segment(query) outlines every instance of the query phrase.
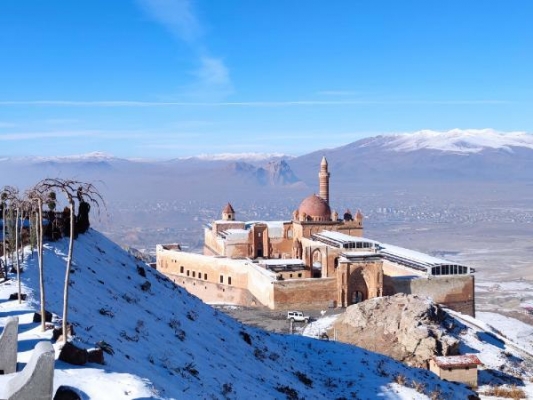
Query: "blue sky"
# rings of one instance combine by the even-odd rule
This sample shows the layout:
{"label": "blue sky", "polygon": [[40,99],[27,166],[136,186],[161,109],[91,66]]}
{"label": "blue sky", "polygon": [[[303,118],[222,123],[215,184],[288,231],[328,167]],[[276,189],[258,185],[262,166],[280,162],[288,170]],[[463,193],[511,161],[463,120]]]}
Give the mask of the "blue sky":
{"label": "blue sky", "polygon": [[0,156],[67,155],[101,151],[121,157],[169,158],[209,153],[241,152],[282,152],[296,155],[327,147],[343,145],[370,135],[417,131],[422,129],[491,128],[501,131],[533,131],[533,2],[495,0],[450,1],[262,0],[2,0],[0,10]]}

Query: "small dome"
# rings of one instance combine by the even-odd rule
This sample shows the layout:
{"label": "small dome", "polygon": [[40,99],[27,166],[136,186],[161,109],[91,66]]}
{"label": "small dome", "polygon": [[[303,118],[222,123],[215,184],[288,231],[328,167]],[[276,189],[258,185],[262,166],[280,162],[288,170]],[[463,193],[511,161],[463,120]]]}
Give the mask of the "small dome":
{"label": "small dome", "polygon": [[348,209],[347,209],[344,214],[344,220],[347,221],[353,221],[353,216],[350,210]]}
{"label": "small dome", "polygon": [[299,207],[298,212],[300,216],[305,214],[309,220],[314,221],[331,221],[331,210],[329,206],[325,200],[315,194],[313,194],[303,200]]}

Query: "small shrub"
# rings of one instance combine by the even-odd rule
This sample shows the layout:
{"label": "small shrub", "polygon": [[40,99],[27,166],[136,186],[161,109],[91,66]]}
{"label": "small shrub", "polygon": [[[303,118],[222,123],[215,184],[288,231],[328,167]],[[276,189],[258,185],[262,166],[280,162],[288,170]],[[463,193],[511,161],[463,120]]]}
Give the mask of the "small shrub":
{"label": "small shrub", "polygon": [[146,281],[140,286],[142,291],[147,292],[149,291],[151,287],[151,283],[148,281]]}
{"label": "small shrub", "polygon": [[266,357],[265,353],[262,349],[256,348],[254,350],[254,356],[259,360],[264,360]]}
{"label": "small shrub", "polygon": [[111,310],[103,308],[100,308],[99,311],[100,314],[104,316],[107,316],[112,318],[114,317],[114,313]]}
{"label": "small shrub", "polygon": [[279,392],[285,394],[287,398],[287,400],[299,400],[298,392],[295,389],[285,385],[278,385],[275,389]]}
{"label": "small shrub", "polygon": [[425,387],[424,383],[413,380],[411,383],[411,387],[416,390],[416,391],[420,393],[424,393],[425,389]]}
{"label": "small shrub", "polygon": [[137,273],[142,277],[146,277],[146,273],[145,269],[141,266],[137,266]]}
{"label": "small shrub", "polygon": [[484,394],[488,396],[492,396],[506,398],[517,399],[515,400],[522,399],[526,399],[527,397],[524,391],[514,385],[509,387],[497,386],[491,386]]}
{"label": "small shrub", "polygon": [[138,320],[135,329],[136,333],[141,333],[144,329],[145,325],[143,320]]}
{"label": "small shrub", "polygon": [[269,354],[269,359],[273,361],[277,361],[280,357],[281,356],[277,353],[273,352]]}
{"label": "small shrub", "polygon": [[111,345],[103,340],[96,343],[96,347],[100,349],[106,353],[112,355],[114,355],[114,351],[112,345]]}
{"label": "small shrub", "polygon": [[139,301],[136,298],[132,297],[126,293],[122,295],[122,297],[127,303],[131,304],[135,304]]}
{"label": "small shrub", "polygon": [[175,335],[179,340],[183,342],[185,340],[186,336],[186,332],[183,330],[179,328],[175,330]]}
{"label": "small shrub", "polygon": [[401,374],[398,374],[394,376],[394,382],[402,386],[405,386],[406,384],[406,379],[405,375]]}
{"label": "small shrub", "polygon": [[231,383],[224,383],[222,386],[222,395],[226,397],[228,395],[233,392],[233,388]]}
{"label": "small shrub", "polygon": [[437,389],[435,390],[429,394],[430,400],[440,400],[444,397],[442,397],[442,393]]}
{"label": "small shrub", "polygon": [[244,331],[240,331],[239,334],[248,345],[252,345],[252,342],[250,334]]}
{"label": "small shrub", "polygon": [[174,318],[170,320],[168,324],[170,328],[171,327],[173,329],[179,328],[181,325],[180,321]]}
{"label": "small shrub", "polygon": [[139,337],[137,334],[132,336],[128,335],[126,331],[125,332],[124,330],[119,333],[120,337],[128,341],[137,342],[139,341]]}
{"label": "small shrub", "polygon": [[196,368],[193,362],[189,362],[191,363],[187,363],[183,368],[183,370],[187,372],[191,375],[195,377],[199,376],[199,372]]}
{"label": "small shrub", "polygon": [[196,312],[192,311],[188,311],[186,315],[188,319],[192,321],[196,321],[198,317],[198,314]]}
{"label": "small shrub", "polygon": [[384,360],[380,360],[378,363],[377,368],[378,375],[382,377],[388,377],[389,375],[385,368],[385,362]]}
{"label": "small shrub", "polygon": [[306,386],[311,387],[313,386],[313,382],[305,373],[298,371],[297,370],[294,374],[300,381],[306,385]]}

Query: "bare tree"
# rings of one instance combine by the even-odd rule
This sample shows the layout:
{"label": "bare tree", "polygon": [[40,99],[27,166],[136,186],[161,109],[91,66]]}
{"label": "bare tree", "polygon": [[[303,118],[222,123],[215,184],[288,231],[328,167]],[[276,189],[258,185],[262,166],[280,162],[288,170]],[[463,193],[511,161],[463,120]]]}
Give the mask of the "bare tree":
{"label": "bare tree", "polygon": [[7,197],[7,193],[2,188],[2,192],[0,196],[2,211],[2,234],[3,244],[2,251],[4,271],[4,278],[7,279],[8,269],[8,262],[6,254],[7,249],[6,248],[6,219]]}
{"label": "bare tree", "polygon": [[68,340],[67,321],[68,313],[68,298],[70,278],[70,270],[71,270],[75,231],[75,199],[78,199],[80,202],[88,200],[91,204],[96,205],[98,209],[104,202],[102,197],[99,192],[93,184],[85,183],[73,180],[57,179],[52,179],[48,178],[40,182],[36,187],[41,193],[49,193],[59,191],[65,195],[68,203],[70,217],[69,226],[69,246],[68,251],[64,286],[62,330],[63,334],[63,344],[66,344]]}
{"label": "bare tree", "polygon": [[[2,194],[2,200],[9,201],[9,206],[11,210],[15,208],[15,229],[14,234],[15,242],[15,246],[14,250],[16,254],[15,260],[16,260],[15,266],[16,266],[18,285],[18,300],[20,304],[22,300],[21,291],[20,269],[19,256],[18,252],[19,242],[19,217],[21,213],[22,202],[19,196],[19,189],[12,186],[4,186]],[[11,243],[11,237],[10,240]]]}
{"label": "bare tree", "polygon": [[32,205],[36,203],[38,205],[32,209],[36,212],[37,223],[35,224],[36,232],[36,236],[39,274],[40,296],[41,327],[42,331],[45,331],[45,315],[46,311],[45,306],[45,296],[44,273],[43,244],[44,235],[43,234],[43,217],[42,213],[43,203],[49,199],[51,195],[45,192],[40,192],[38,184],[36,186],[25,194],[32,204]]}

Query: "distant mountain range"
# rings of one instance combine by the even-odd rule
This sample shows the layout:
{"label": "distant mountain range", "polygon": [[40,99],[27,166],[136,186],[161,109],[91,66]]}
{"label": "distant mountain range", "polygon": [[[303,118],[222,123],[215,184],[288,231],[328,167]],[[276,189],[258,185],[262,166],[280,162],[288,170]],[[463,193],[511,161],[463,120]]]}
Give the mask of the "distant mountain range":
{"label": "distant mountain range", "polygon": [[425,130],[410,134],[386,135],[366,138],[340,147],[320,150],[297,157],[280,154],[262,154],[258,153],[209,155],[161,161],[117,158],[105,153],[93,153],[85,155],[64,157],[48,157],[0,158],[0,175],[2,183],[26,187],[45,177],[60,177],[89,181],[102,180],[110,192],[118,192],[134,198],[143,196],[147,193],[174,192],[180,188],[201,196],[216,190],[223,193],[273,187],[308,188],[316,189],[319,164],[323,154],[328,158],[333,179],[338,183],[371,182],[384,183],[410,181],[532,181],[533,174],[533,135],[525,133],[500,133],[490,129],[478,130],[455,130],[439,132]]}
{"label": "distant mountain range", "polygon": [[478,130],[462,130],[456,129],[446,132],[438,132],[425,130],[410,134],[387,135],[367,138],[336,148],[317,151],[291,160],[290,164],[296,174],[305,181],[313,180],[322,155],[326,156],[330,164],[330,169],[337,179],[344,181],[377,181],[385,183],[389,181],[440,180],[512,181],[533,180],[533,135],[525,133],[500,133],[490,129]]}

